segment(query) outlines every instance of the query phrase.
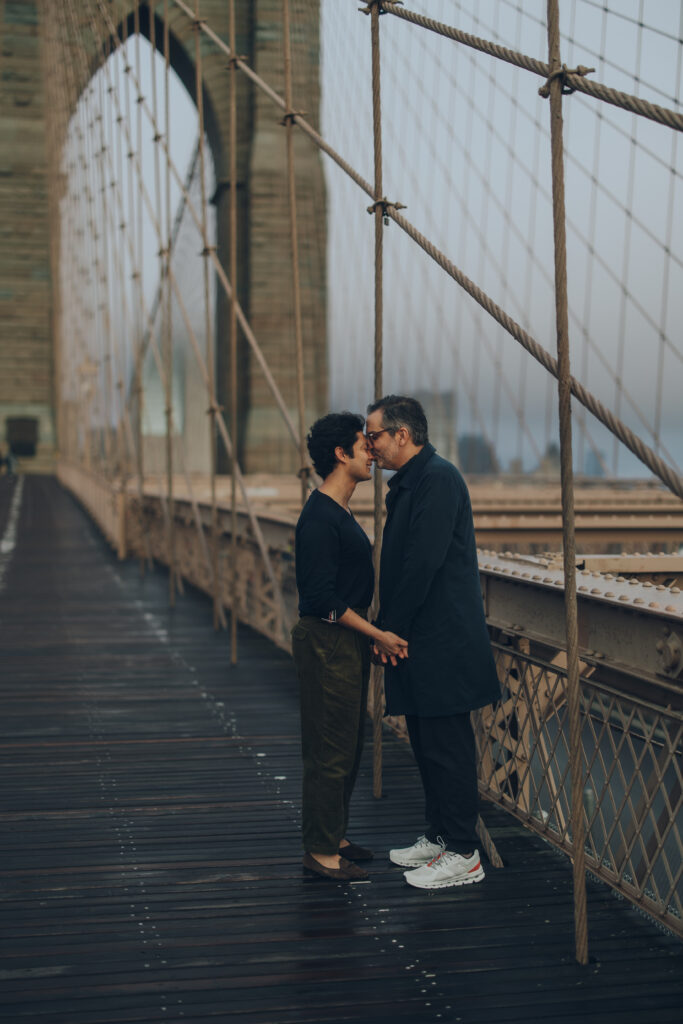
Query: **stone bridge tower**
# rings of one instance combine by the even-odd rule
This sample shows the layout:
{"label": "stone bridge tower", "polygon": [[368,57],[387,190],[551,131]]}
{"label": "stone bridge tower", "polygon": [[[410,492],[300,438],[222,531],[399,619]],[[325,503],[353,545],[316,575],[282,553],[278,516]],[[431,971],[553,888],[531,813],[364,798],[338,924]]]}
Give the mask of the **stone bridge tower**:
{"label": "stone bridge tower", "polygon": [[[51,286],[46,119],[54,114],[43,87],[41,26],[46,2],[61,7],[61,0],[6,2],[0,3],[0,52],[2,91],[0,107],[0,328],[0,441],[6,440],[6,432],[36,425],[35,456],[25,459],[25,468],[50,469],[59,443],[54,424],[56,396],[53,363],[53,334],[59,297]],[[276,107],[242,75],[238,76],[238,290],[241,303],[296,422],[296,388],[284,131]],[[325,236],[326,232],[325,186],[320,156],[306,139],[297,137],[295,151],[308,423],[325,408],[327,396]],[[268,388],[244,341],[240,338],[240,455],[245,471],[287,472],[298,468],[298,460]],[[229,89],[225,55],[203,41],[204,102],[207,132],[216,171],[217,247],[224,266],[228,266],[229,212]],[[279,93],[283,94],[281,0],[236,0],[237,50]],[[297,20],[293,49],[294,103],[317,128],[319,109],[319,5],[314,3]],[[80,40],[66,41],[74,59],[60,71],[72,110],[91,76],[101,64],[109,43],[105,33],[87,30]],[[171,63],[190,94],[195,97],[194,28],[184,11],[170,3]],[[219,400],[229,412],[228,305],[219,287],[215,325]],[[227,0],[201,0],[200,14],[223,39],[229,37]],[[140,32],[149,38],[151,17],[156,17],[156,45],[161,46],[163,3],[139,3]],[[118,30],[134,31],[132,0],[117,0],[106,5]],[[80,24],[102,25],[98,0],[80,0],[78,7]],[[84,71],[83,40],[89,57]]]}

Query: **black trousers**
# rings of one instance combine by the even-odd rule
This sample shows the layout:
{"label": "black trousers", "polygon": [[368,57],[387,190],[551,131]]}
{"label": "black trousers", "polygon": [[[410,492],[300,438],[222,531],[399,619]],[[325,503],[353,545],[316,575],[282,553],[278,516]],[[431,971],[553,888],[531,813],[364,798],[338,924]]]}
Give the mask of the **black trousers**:
{"label": "black trousers", "polygon": [[[313,617],[302,617],[292,630],[292,649],[300,686],[300,696],[303,772],[302,813],[302,836],[304,849],[309,853],[336,854],[347,830],[349,815],[349,805],[361,759],[370,665],[370,650],[367,638],[353,630],[323,622]],[[362,616],[365,610],[356,609]]]}
{"label": "black trousers", "polygon": [[470,853],[478,846],[476,831],[478,812],[478,796],[476,750],[469,712],[445,717],[406,716],[406,720],[410,741],[420,772],[425,795],[426,836],[432,843],[441,837],[450,851],[463,854]]}

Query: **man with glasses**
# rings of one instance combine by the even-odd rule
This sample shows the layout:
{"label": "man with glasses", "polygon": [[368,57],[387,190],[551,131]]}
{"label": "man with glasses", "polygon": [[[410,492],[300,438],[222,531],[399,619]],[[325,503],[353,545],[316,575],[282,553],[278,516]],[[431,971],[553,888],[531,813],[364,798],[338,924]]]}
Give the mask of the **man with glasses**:
{"label": "man with glasses", "polygon": [[428,440],[428,422],[418,400],[391,394],[369,405],[365,433],[378,467],[396,471],[389,484],[380,567],[380,610],[377,626],[407,639],[411,657],[394,665],[387,662],[378,648],[375,653],[385,664],[386,714],[405,715],[411,745],[418,765],[425,794],[426,832],[410,847],[390,850],[390,860],[409,869],[403,874],[410,885],[428,889],[465,885],[484,879],[477,846],[478,793],[475,742],[469,712],[499,700],[500,690],[483,610],[471,506],[466,484],[456,467],[438,455]]}

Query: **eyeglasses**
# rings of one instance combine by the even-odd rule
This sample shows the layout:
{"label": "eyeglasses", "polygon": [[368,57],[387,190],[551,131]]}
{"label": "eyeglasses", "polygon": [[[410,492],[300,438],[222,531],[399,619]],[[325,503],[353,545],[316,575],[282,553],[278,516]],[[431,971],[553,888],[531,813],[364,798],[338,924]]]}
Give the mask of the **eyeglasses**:
{"label": "eyeglasses", "polygon": [[365,436],[368,442],[373,443],[377,437],[388,430],[390,428],[383,428],[377,431],[367,432]]}

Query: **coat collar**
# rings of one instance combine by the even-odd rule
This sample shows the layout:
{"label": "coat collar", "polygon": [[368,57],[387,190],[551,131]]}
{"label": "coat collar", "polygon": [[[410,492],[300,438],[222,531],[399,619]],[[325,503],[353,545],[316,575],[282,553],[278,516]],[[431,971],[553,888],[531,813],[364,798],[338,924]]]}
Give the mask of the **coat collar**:
{"label": "coat collar", "polygon": [[398,470],[389,482],[389,489],[401,487],[408,488],[412,488],[420,477],[425,466],[429,459],[434,455],[436,450],[432,444],[428,442],[422,449]]}

